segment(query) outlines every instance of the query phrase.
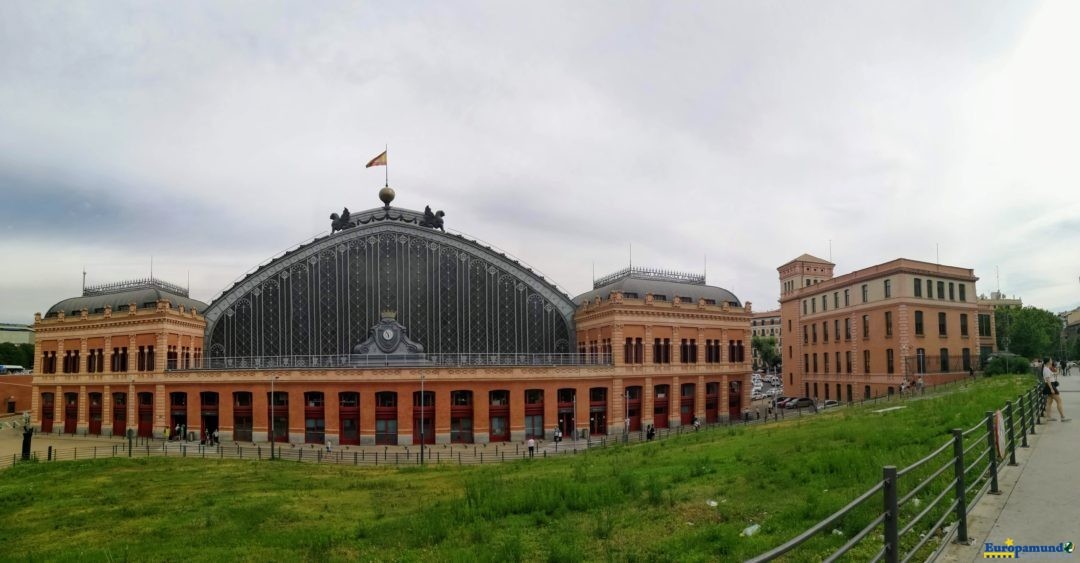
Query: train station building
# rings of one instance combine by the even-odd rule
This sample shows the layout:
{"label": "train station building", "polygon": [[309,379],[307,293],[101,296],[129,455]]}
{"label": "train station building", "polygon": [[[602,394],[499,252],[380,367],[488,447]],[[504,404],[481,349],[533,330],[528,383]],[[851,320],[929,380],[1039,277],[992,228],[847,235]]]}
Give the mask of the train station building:
{"label": "train station building", "polygon": [[44,432],[116,435],[131,429],[140,436],[158,436],[180,425],[196,435],[218,429],[221,440],[353,444],[480,443],[552,437],[555,430],[602,435],[691,424],[694,418],[714,422],[740,417],[749,404],[751,306],[727,290],[705,284],[705,276],[634,267],[595,280],[593,289],[574,298],[519,261],[466,236],[444,232],[442,212],[420,212],[391,206],[394,191],[385,187],[379,194],[384,205],[354,214],[333,214],[332,232],[280,255],[246,275],[207,304],[190,298],[186,289],[153,278],[91,287],[35,316],[36,352],[31,412],[34,425]]}

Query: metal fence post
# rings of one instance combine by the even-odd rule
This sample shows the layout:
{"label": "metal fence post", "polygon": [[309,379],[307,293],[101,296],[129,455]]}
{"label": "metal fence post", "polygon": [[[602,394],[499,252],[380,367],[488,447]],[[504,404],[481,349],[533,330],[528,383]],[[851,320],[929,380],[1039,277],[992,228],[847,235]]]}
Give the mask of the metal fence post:
{"label": "metal fence post", "polygon": [[954,449],[954,473],[956,483],[955,487],[957,502],[957,506],[956,510],[958,522],[957,543],[968,544],[969,540],[967,532],[967,525],[966,516],[967,516],[964,460],[963,431],[960,429],[953,429]]}
{"label": "metal fence post", "polygon": [[1014,466],[1018,465],[1016,461],[1015,450],[1016,446],[1015,427],[1014,422],[1013,407],[1012,400],[1006,402],[1006,411],[1008,435],[1009,444],[1008,445],[1010,458],[1009,465]]}
{"label": "metal fence post", "polygon": [[987,441],[988,443],[989,469],[991,482],[990,494],[1000,494],[998,482],[998,453],[996,447],[996,439],[997,433],[994,428],[995,424],[995,411],[986,411],[986,427],[988,435]]}
{"label": "metal fence post", "polygon": [[885,517],[884,526],[885,555],[884,560],[890,563],[897,563],[899,559],[899,519],[897,470],[895,466],[883,466],[883,481],[884,485],[883,492]]}
{"label": "metal fence post", "polygon": [[1021,448],[1028,448],[1027,429],[1027,410],[1024,403],[1024,394],[1021,394],[1018,398],[1018,403],[1020,414],[1019,412],[1021,436]]}

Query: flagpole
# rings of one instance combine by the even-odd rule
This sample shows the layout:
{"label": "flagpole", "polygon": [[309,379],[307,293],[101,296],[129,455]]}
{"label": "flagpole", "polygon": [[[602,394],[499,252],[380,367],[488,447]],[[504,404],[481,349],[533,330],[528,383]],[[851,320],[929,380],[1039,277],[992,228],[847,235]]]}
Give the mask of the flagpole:
{"label": "flagpole", "polygon": [[384,176],[385,183],[384,181],[384,187],[388,187],[388,143],[384,147],[384,154],[386,158],[386,163],[384,166],[385,170],[384,171],[385,178]]}

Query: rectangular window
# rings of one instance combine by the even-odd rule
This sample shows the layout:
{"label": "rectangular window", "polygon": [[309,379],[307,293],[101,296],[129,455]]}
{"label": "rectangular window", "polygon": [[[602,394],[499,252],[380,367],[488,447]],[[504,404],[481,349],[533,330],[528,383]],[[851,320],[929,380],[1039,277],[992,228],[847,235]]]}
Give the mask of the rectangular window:
{"label": "rectangular window", "polygon": [[884,294],[885,298],[890,298],[891,296],[891,280],[887,279],[885,280],[884,281]]}
{"label": "rectangular window", "polygon": [[817,330],[816,328],[817,324],[815,323],[811,325],[812,337],[812,342],[816,344],[817,342]]}
{"label": "rectangular window", "polygon": [[971,352],[969,348],[963,348],[962,353],[963,370],[968,371],[972,369],[971,360]]}
{"label": "rectangular window", "polygon": [[834,322],[834,337],[835,341],[839,341],[841,336],[840,334],[840,330],[839,319],[835,319]]}
{"label": "rectangular window", "polygon": [[868,285],[866,284],[861,285],[862,301],[864,303],[868,302]]}
{"label": "rectangular window", "polygon": [[892,316],[891,311],[885,311],[885,327],[886,337],[891,337],[893,333],[892,330]]}
{"label": "rectangular window", "polygon": [[894,353],[893,349],[886,349],[887,367],[887,374],[894,374]]}
{"label": "rectangular window", "polygon": [[807,313],[807,301],[805,300],[803,300],[802,305],[802,311],[803,315],[806,315]]}
{"label": "rectangular window", "polygon": [[852,361],[852,352],[847,350],[846,355],[846,373],[851,374],[853,370]]}
{"label": "rectangular window", "polygon": [[841,354],[838,350],[836,353],[835,351],[835,360],[836,372],[837,374],[841,373],[842,370],[841,365],[842,367],[841,358]]}
{"label": "rectangular window", "polygon": [[816,313],[816,299],[812,298],[810,301],[811,309],[811,313]]}
{"label": "rectangular window", "polygon": [[862,334],[863,338],[869,338],[869,329],[870,331],[869,322],[869,315],[865,313],[862,317]]}
{"label": "rectangular window", "polygon": [[919,278],[914,278],[913,288],[914,290],[914,297],[922,297],[922,280]]}
{"label": "rectangular window", "polygon": [[924,335],[923,328],[923,311],[915,311],[915,334],[918,336]]}
{"label": "rectangular window", "polygon": [[802,328],[803,340],[804,344],[808,343],[809,334],[807,330],[805,324]]}
{"label": "rectangular window", "polygon": [[950,372],[948,349],[946,348],[940,348],[940,360],[941,372]]}
{"label": "rectangular window", "polygon": [[926,282],[926,297],[929,298],[933,298],[933,284],[932,280],[927,279]]}
{"label": "rectangular window", "polygon": [[949,290],[949,300],[951,301],[955,300],[954,288],[954,284],[953,282],[949,282],[948,286]]}
{"label": "rectangular window", "polygon": [[922,374],[926,373],[926,358],[925,349],[919,347],[916,354],[916,373]]}
{"label": "rectangular window", "polygon": [[839,307],[839,292],[834,292],[833,295],[833,303],[834,309],[840,308]]}
{"label": "rectangular window", "polygon": [[968,315],[962,313],[960,316],[960,331],[962,337],[969,337],[968,320]]}
{"label": "rectangular window", "polygon": [[863,350],[863,364],[864,373],[870,373],[870,350]]}
{"label": "rectangular window", "polygon": [[945,285],[943,281],[937,281],[937,291],[938,299],[943,300],[945,299]]}
{"label": "rectangular window", "polygon": [[823,342],[828,342],[829,338],[829,330],[828,321],[823,321],[822,324]]}
{"label": "rectangular window", "polygon": [[850,305],[850,290],[845,288],[844,293],[844,303],[845,307]]}
{"label": "rectangular window", "polygon": [[851,318],[845,318],[844,321],[845,330],[844,331],[844,338],[847,342],[851,340]]}
{"label": "rectangular window", "polygon": [[828,308],[827,295],[822,295],[821,298],[822,308],[823,312],[828,310]]}
{"label": "rectangular window", "polygon": [[947,336],[947,321],[945,312],[938,312],[939,336]]}
{"label": "rectangular window", "polygon": [[809,373],[810,369],[808,368],[810,367],[809,362],[809,356],[808,354],[804,354],[804,373]]}
{"label": "rectangular window", "polygon": [[824,353],[823,356],[823,372],[826,374],[830,373],[830,370],[829,365],[830,367],[829,355],[828,353]]}
{"label": "rectangular window", "polygon": [[817,353],[812,354],[813,362],[813,373],[818,373],[818,357]]}
{"label": "rectangular window", "polygon": [[985,337],[991,336],[991,330],[990,315],[984,314],[978,314],[978,321],[979,324],[978,328],[979,332],[979,336]]}
{"label": "rectangular window", "polygon": [[966,285],[962,283],[960,284],[959,285],[959,300],[963,302],[966,302]]}

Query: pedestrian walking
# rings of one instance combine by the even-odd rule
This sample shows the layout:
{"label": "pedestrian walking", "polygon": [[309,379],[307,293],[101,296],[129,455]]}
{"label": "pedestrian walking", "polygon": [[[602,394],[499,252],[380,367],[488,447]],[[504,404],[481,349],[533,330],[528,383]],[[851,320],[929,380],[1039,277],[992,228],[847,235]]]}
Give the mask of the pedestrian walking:
{"label": "pedestrian walking", "polygon": [[219,440],[219,436],[218,429],[215,428],[212,434],[212,440],[214,445],[220,444]]}
{"label": "pedestrian walking", "polygon": [[1057,377],[1057,370],[1054,365],[1053,361],[1047,358],[1043,364],[1043,394],[1047,396],[1045,416],[1050,421],[1058,420],[1051,416],[1052,412],[1052,405],[1056,404],[1061,421],[1066,422],[1072,420],[1064,415],[1062,402],[1058,388],[1059,384]]}
{"label": "pedestrian walking", "polygon": [[166,442],[169,441],[170,437],[170,428],[166,426],[165,428],[164,426],[164,439]]}
{"label": "pedestrian walking", "polygon": [[527,445],[528,453],[530,458],[534,457],[535,447],[536,447],[536,443],[534,438],[530,437],[527,441]]}

